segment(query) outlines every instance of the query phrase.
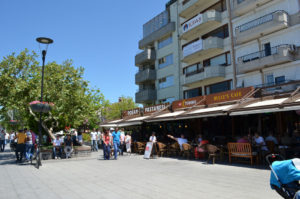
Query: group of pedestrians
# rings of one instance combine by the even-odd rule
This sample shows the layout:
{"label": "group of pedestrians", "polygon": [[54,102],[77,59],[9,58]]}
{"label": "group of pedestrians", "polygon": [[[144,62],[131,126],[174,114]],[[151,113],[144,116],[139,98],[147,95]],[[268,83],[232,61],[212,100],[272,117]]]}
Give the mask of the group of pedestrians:
{"label": "group of pedestrians", "polygon": [[16,141],[16,147],[15,151],[17,162],[22,162],[24,156],[26,157],[24,158],[28,161],[33,158],[34,146],[36,142],[36,134],[31,130],[27,130],[26,127],[23,131],[23,129],[19,130],[11,141]]}
{"label": "group of pedestrians", "polygon": [[120,153],[122,156],[125,149],[127,153],[130,153],[131,151],[131,137],[129,134],[125,134],[124,129],[119,130],[118,128],[114,129],[115,128],[109,128],[111,129],[106,129],[101,138],[103,144],[104,158],[106,160],[110,160],[111,150],[112,148],[114,153],[114,158],[116,161],[118,157],[118,153]]}

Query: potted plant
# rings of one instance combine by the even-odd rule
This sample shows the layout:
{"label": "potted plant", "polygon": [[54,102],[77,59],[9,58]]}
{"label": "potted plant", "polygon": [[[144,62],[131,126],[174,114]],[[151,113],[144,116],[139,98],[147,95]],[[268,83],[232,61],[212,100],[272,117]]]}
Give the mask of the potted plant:
{"label": "potted plant", "polygon": [[53,103],[46,102],[34,101],[32,102],[29,103],[29,104],[32,111],[35,112],[42,113],[40,112],[46,113],[50,111],[54,105]]}

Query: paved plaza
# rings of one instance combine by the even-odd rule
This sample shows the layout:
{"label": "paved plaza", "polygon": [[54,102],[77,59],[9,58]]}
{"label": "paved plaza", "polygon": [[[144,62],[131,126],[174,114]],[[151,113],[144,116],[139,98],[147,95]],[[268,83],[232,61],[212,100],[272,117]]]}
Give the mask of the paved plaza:
{"label": "paved plaza", "polygon": [[180,160],[171,158],[162,158],[146,160],[140,155],[133,155],[129,156],[125,155],[117,160],[106,161],[102,160],[102,151],[93,153],[90,157],[82,158],[74,158],[67,160],[55,160],[43,161],[43,166],[38,170],[34,166],[26,164],[16,165],[13,154],[7,151],[0,154],[0,185],[1,199],[74,199],[81,198],[106,199],[159,198],[194,198],[215,199],[215,198],[272,199],[280,198],[269,186],[269,180],[270,170],[251,168],[244,166],[232,166],[216,164],[214,165],[208,164],[198,161]]}

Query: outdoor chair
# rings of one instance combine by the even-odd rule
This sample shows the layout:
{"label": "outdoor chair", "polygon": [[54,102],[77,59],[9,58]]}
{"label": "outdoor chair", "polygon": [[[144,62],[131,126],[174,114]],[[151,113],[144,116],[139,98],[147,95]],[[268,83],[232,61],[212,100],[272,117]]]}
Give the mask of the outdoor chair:
{"label": "outdoor chair", "polygon": [[180,148],[178,143],[176,142],[174,143],[169,145],[168,148],[167,152],[168,156],[178,156],[180,152]]}
{"label": "outdoor chair", "polygon": [[274,153],[278,150],[276,150],[276,146],[274,142],[272,141],[266,141],[266,145],[268,149],[270,152],[270,153]]}
{"label": "outdoor chair", "polygon": [[162,155],[163,157],[166,152],[167,154],[167,145],[160,142],[157,142],[158,150],[158,155],[162,157]]}
{"label": "outdoor chair", "polygon": [[136,142],[136,152],[139,154],[143,154],[145,150],[145,145],[147,145],[143,142]]}
{"label": "outdoor chair", "polygon": [[189,144],[187,143],[183,143],[185,144],[182,144],[182,155],[183,157],[187,157],[189,160],[190,158],[193,153],[193,149],[192,151],[193,147]]}
{"label": "outdoor chair", "polygon": [[220,153],[217,153],[218,151],[220,152],[220,149],[216,146],[209,144],[208,144],[204,147],[206,147],[206,150],[208,154],[207,164],[209,161],[211,157],[212,159],[212,163],[215,164],[215,158],[216,156],[220,156]]}

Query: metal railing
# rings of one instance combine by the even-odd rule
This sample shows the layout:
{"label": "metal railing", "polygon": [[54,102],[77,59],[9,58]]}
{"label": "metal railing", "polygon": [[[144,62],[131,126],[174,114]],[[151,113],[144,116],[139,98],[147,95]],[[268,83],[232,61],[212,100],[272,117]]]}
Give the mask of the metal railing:
{"label": "metal railing", "polygon": [[204,67],[203,67],[199,69],[198,69],[195,71],[188,73],[185,74],[186,77],[189,77],[196,74],[203,73],[204,71]]}
{"label": "metal railing", "polygon": [[278,51],[279,47],[283,47],[288,48],[292,45],[286,44],[282,44],[271,48],[270,51],[264,50],[256,52],[246,55],[243,56],[238,58],[239,61],[241,59],[243,63],[249,62],[255,60],[260,59],[264,57],[270,56],[276,54],[278,54]]}
{"label": "metal railing", "polygon": [[285,11],[281,10],[278,10],[273,12],[269,14],[268,14],[256,19],[246,23],[235,28],[238,29],[239,29],[240,32],[243,32],[249,30],[265,23],[269,22],[273,20],[273,15],[278,12],[286,13],[287,14]]}

